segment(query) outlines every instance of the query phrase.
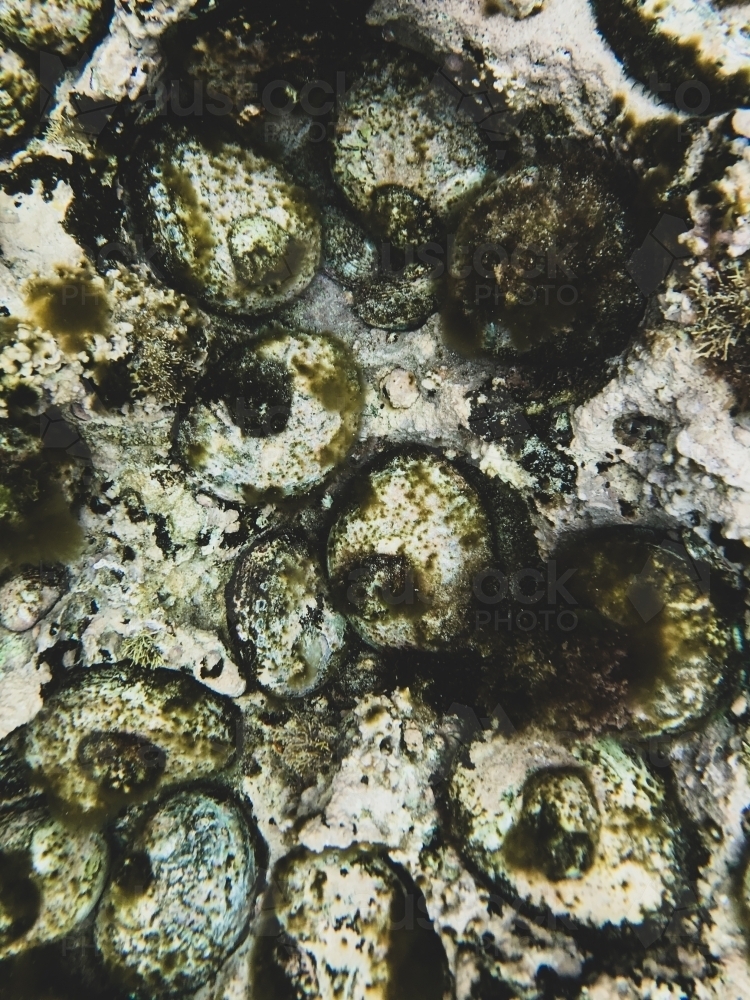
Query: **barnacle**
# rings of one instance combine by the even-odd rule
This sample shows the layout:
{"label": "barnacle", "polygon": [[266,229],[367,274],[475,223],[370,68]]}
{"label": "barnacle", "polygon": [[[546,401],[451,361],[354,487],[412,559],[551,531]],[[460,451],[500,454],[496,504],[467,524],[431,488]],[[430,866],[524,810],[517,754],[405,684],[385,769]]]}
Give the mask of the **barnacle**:
{"label": "barnacle", "polygon": [[458,111],[436,81],[432,81],[421,66],[404,57],[393,60],[383,56],[372,61],[351,88],[338,111],[333,166],[334,177],[353,208],[365,217],[377,210],[372,202],[378,190],[391,184],[407,189],[427,203],[438,216],[444,217],[454,210],[483,182],[490,168],[488,150],[468,115]]}
{"label": "barnacle", "polygon": [[380,266],[374,280],[357,282],[354,310],[369,325],[390,330],[406,330],[418,327],[440,307],[441,295],[437,279],[445,272],[447,247],[440,225],[480,186],[490,172],[488,150],[469,117],[457,111],[436,81],[427,87],[420,67],[404,59],[393,61],[374,59],[365,76],[353,86],[338,112],[333,168],[334,177],[354,209],[367,225],[380,248]]}
{"label": "barnacle", "polygon": [[594,608],[610,623],[627,653],[623,672],[628,681],[627,708],[638,730],[647,735],[680,730],[706,714],[714,704],[731,665],[734,648],[732,613],[721,607],[720,594],[725,590],[717,573],[711,577],[707,568],[692,558],[686,547],[667,538],[659,545],[657,539],[627,530],[595,533],[585,545],[573,544],[565,558],[578,569],[571,583],[571,592],[585,607]]}
{"label": "barnacle", "polygon": [[350,983],[357,983],[358,995],[379,998],[402,995],[419,978],[419,995],[428,1000],[441,1000],[448,982],[446,955],[428,920],[412,921],[416,901],[413,890],[404,885],[388,859],[366,845],[358,845],[348,850],[329,849],[318,854],[307,851],[287,857],[278,868],[263,904],[264,912],[273,915],[280,933],[262,938],[254,956],[253,981],[257,991],[289,989],[302,1000],[329,1000],[342,995]]}

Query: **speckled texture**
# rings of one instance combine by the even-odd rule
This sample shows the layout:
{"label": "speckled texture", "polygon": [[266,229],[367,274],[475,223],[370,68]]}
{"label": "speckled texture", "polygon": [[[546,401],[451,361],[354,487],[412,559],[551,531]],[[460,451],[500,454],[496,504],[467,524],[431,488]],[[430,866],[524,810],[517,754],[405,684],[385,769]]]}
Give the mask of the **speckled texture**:
{"label": "speckled texture", "polygon": [[9,48],[0,48],[0,135],[9,138],[17,136],[33,113],[38,101],[39,84],[35,74],[19,54]]}
{"label": "speckled texture", "polygon": [[328,571],[336,587],[346,599],[351,622],[366,640],[377,647],[440,649],[466,631],[469,624],[467,613],[473,577],[488,566],[492,560],[488,522],[477,493],[452,465],[434,455],[398,455],[369,473],[350,504],[335,521],[328,540]]}
{"label": "speckled texture", "polygon": [[[429,955],[406,951],[415,980],[376,987],[388,996],[429,994],[424,973],[446,963],[455,1000],[745,1000],[750,994],[741,874],[747,861],[748,357],[742,312],[748,242],[748,110],[720,83],[706,113],[691,119],[674,93],[685,80],[710,78],[650,31],[637,66],[635,31],[620,42],[592,0],[332,0],[326,7],[280,0],[276,7],[188,1],[116,3],[107,33],[90,35],[50,95],[49,118],[18,133],[6,145],[0,170],[0,389],[4,523],[22,524],[22,543],[0,561],[66,566],[66,592],[24,633],[0,630],[0,733],[21,744],[28,724],[48,719],[62,684],[105,663],[191,672],[203,696],[210,688],[236,700],[235,764],[199,778],[256,821],[269,885],[302,858],[362,850],[392,872],[440,937]],[[711,563],[710,592],[690,595],[667,566],[654,571],[674,589],[660,614],[673,642],[654,699],[639,703],[626,660],[632,636],[614,607],[571,606],[579,621],[570,633],[516,630],[523,604],[510,594],[511,632],[491,614],[506,607],[471,607],[463,584],[429,649],[388,644],[375,648],[351,627],[346,658],[315,691],[282,699],[259,684],[234,641],[225,598],[232,573],[259,539],[292,532],[310,556],[310,592],[328,575],[325,550],[331,526],[361,500],[369,476],[393,455],[427,448],[470,484],[492,518],[490,557],[510,574],[573,548],[577,575],[596,528],[615,525],[651,529]],[[371,273],[383,250],[398,264],[410,244],[455,236],[446,182],[582,164],[589,205],[605,194],[618,204],[607,217],[629,255],[620,210],[635,210],[635,248],[664,214],[685,220],[667,281],[647,296],[634,285],[644,324],[612,322],[597,355],[559,329],[538,352],[489,354],[453,319],[451,278],[412,268],[403,278]],[[283,303],[236,311],[199,297],[155,253],[138,211],[148,144],[166,120],[214,151],[219,131],[281,166],[340,232],[311,270],[311,281]],[[479,792],[513,787],[513,818],[537,849],[505,882],[470,855],[449,807],[451,773],[465,776],[477,747],[537,743],[531,767],[501,766]],[[357,371],[356,418],[343,457],[330,466],[314,458],[340,414],[323,415],[284,356],[259,363],[254,348],[279,334],[344,345],[335,357],[315,343],[336,370]],[[143,789],[159,759],[139,737],[86,740],[80,759],[91,774],[140,787],[144,799],[113,817],[108,810],[88,814],[119,858],[137,853],[140,821],[148,823],[170,788]],[[0,995],[73,999],[92,979],[93,913],[33,966],[44,982],[16,990],[20,962],[2,963]],[[245,1000],[282,992],[264,989],[251,956],[259,942],[268,945],[262,904],[250,916],[248,936],[192,995],[194,1000]],[[357,203],[332,174],[338,125],[387,118],[387,128],[347,134],[346,162],[382,172],[353,184],[364,200]],[[285,119],[269,111],[262,93],[268,79],[288,79],[276,103],[301,99],[305,82],[331,80],[331,114],[311,115],[298,102]],[[503,208],[520,235],[553,228],[559,218],[557,186],[548,176],[537,203]],[[440,510],[393,509],[397,544],[412,545]],[[55,516],[41,537],[32,530],[36,488],[55,481]],[[233,442],[208,475],[190,429],[212,426],[212,441]],[[595,735],[616,726],[625,757],[607,740],[597,763],[581,755],[598,746]],[[60,309],[65,292],[94,294],[94,309]],[[223,122],[207,89],[213,81],[234,100]],[[336,613],[362,617],[345,597],[356,580],[335,587]],[[490,611],[491,642],[477,642],[476,610]],[[293,435],[286,436],[293,387],[304,404]],[[336,912],[355,926],[360,900],[351,893]],[[746,5],[722,4],[720,18],[739,25]],[[308,983],[302,967],[281,953],[281,971]],[[394,588],[383,572],[374,581],[372,605]],[[382,912],[362,933],[378,949]],[[576,678],[576,711],[569,711],[564,676]],[[232,233],[241,258],[253,226]],[[422,643],[407,620],[395,640]],[[79,117],[81,97],[106,106]],[[575,332],[597,339],[597,316]],[[180,791],[205,794],[181,771]],[[490,807],[481,836],[498,834]],[[242,486],[260,469],[262,493]]]}
{"label": "speckled texture", "polygon": [[42,4],[29,0],[1,0],[0,5],[0,33],[29,49],[40,49],[69,55],[86,41],[104,6],[103,0],[50,0]]}
{"label": "speckled texture", "polygon": [[192,680],[179,674],[121,666],[81,672],[75,682],[49,699],[26,733],[25,757],[37,780],[74,813],[96,814],[116,811],[130,800],[142,800],[171,785],[212,775],[232,761],[236,747],[236,714],[232,703],[215,695]]}
{"label": "speckled texture", "polygon": [[261,436],[243,433],[244,410],[251,412],[259,406],[252,397],[219,402],[210,407],[200,402],[180,426],[178,442],[184,460],[207,489],[224,498],[254,502],[266,495],[279,496],[297,495],[320,483],[344,458],[357,433],[361,404],[361,392],[357,368],[346,347],[331,337],[305,333],[286,333],[281,331],[247,347],[262,362],[268,362],[289,373],[291,381],[291,396],[288,405],[279,407],[278,417],[282,430]]}
{"label": "speckled texture", "polygon": [[510,170],[487,192],[481,195],[462,217],[456,237],[456,254],[451,264],[463,313],[467,339],[475,338],[503,356],[515,354],[530,364],[539,364],[539,353],[555,352],[561,364],[579,365],[592,354],[611,355],[622,347],[642,315],[643,301],[625,266],[635,242],[624,204],[614,195],[610,163],[573,144],[553,145],[548,153],[537,154],[537,162]]}
{"label": "speckled texture", "polygon": [[332,607],[328,585],[319,562],[301,539],[287,534],[261,538],[239,558],[233,577],[228,616],[241,649],[243,659],[263,688],[282,697],[304,697],[324,685],[340,666],[346,653],[347,626],[344,617]]}
{"label": "speckled texture", "polygon": [[377,272],[380,254],[376,245],[363,228],[337,208],[329,207],[323,215],[323,266],[326,273],[347,287],[358,287],[373,279]]}
{"label": "speckled texture", "polygon": [[[291,858],[277,870],[277,882],[263,903],[268,915],[277,922],[282,938],[270,957],[263,954],[261,938],[256,982],[263,982],[263,962],[282,970],[296,997],[332,1000],[341,995],[384,1000],[399,989],[398,930],[413,932],[417,908],[405,906],[405,891],[396,874],[383,858],[363,845],[346,851],[331,850],[318,854],[306,852]],[[423,969],[421,989],[432,1000],[443,1000],[443,992],[439,985],[430,989],[433,980],[440,982],[440,950],[431,958],[431,967]]]}
{"label": "speckled texture", "polygon": [[139,212],[158,251],[159,261],[175,283],[198,295],[208,306],[243,314],[265,312],[293,298],[309,284],[318,265],[321,251],[320,221],[308,197],[277,165],[236,143],[224,142],[213,148],[187,133],[167,129],[156,137],[143,157],[138,184]]}
{"label": "speckled texture", "polygon": [[197,989],[211,977],[238,942],[249,918],[256,872],[253,850],[246,824],[235,807],[200,793],[184,792],[166,801],[147,821],[129,847],[104,896],[96,918],[95,943],[110,974],[126,988],[146,989],[152,995],[170,997]]}
{"label": "speckled texture", "polygon": [[333,172],[337,182],[354,208],[366,216],[372,209],[371,198],[379,186],[398,183],[421,196],[440,214],[446,214],[482,182],[489,169],[488,155],[468,116],[458,112],[439,85],[426,80],[423,72],[407,59],[391,62],[382,60],[366,67],[366,72],[352,88],[338,114]]}
{"label": "speckled texture", "polygon": [[[509,739],[499,734],[473,744],[466,763],[460,763],[451,779],[450,795],[465,851],[484,876],[512,898],[520,898],[535,908],[586,926],[641,924],[649,919],[664,921],[674,904],[681,877],[679,833],[667,803],[664,786],[637,756],[629,755],[614,740],[576,741],[566,748],[552,734],[532,731]],[[555,793],[555,781],[534,790],[540,774],[572,774],[587,787],[589,798],[582,807],[589,838],[589,856],[583,870],[566,872],[549,868],[555,861],[540,826],[531,837],[528,820],[534,796]]]}
{"label": "speckled texture", "polygon": [[51,572],[41,573],[27,569],[12,576],[0,586],[0,625],[12,632],[24,632],[31,628],[50,612],[62,595],[61,579]]}

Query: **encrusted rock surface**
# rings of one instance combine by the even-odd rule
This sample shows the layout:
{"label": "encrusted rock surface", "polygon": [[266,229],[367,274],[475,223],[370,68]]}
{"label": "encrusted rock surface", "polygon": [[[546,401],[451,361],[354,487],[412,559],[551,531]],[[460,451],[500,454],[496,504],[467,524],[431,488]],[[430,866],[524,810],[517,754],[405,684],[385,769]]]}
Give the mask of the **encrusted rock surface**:
{"label": "encrusted rock surface", "polygon": [[[80,995],[106,966],[116,988],[188,1000],[226,1000],[264,995],[387,997],[540,1000],[745,1000],[749,995],[747,872],[750,754],[746,595],[750,542],[750,128],[747,103],[747,3],[637,4],[624,0],[381,0],[316,7],[287,0],[274,7],[177,2],[1,4],[0,130],[0,834],[0,1000]],[[554,298],[566,267],[592,318],[578,327],[536,301],[541,345],[528,352],[499,327],[494,298],[532,280]],[[610,528],[658,535],[642,565],[590,560],[593,540]],[[537,691],[554,692],[563,664],[576,685],[575,733],[550,732]],[[35,986],[20,954],[43,944],[50,963]],[[558,203],[572,172],[589,216]],[[490,287],[484,343],[466,322]],[[55,62],[55,79],[36,75],[39,48]],[[561,606],[576,620],[570,632],[551,629]],[[458,264],[492,275],[459,283]],[[534,213],[517,196],[528,179]]]}

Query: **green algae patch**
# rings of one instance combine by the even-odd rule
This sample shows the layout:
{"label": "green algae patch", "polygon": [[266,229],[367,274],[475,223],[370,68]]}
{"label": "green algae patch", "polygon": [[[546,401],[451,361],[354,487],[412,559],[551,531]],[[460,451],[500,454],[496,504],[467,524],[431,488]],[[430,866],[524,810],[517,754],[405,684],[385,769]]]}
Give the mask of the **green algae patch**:
{"label": "green algae patch", "polygon": [[77,557],[83,549],[84,535],[82,529],[57,485],[48,485],[42,498],[26,506],[19,512],[15,506],[13,490],[7,485],[0,484],[0,569],[28,564],[68,562]]}
{"label": "green algae patch", "polygon": [[208,452],[205,446],[198,443],[193,443],[188,446],[186,453],[186,458],[189,465],[192,469],[199,469],[205,462],[208,456]]}
{"label": "green algae patch", "polygon": [[347,346],[330,334],[326,334],[330,349],[330,358],[326,358],[324,363],[310,364],[295,356],[292,360],[292,365],[298,374],[306,379],[309,391],[321,404],[327,410],[331,412],[338,411],[358,421],[363,403],[363,389],[352,353]]}
{"label": "green algae patch", "polygon": [[95,334],[106,334],[109,329],[111,306],[103,281],[85,268],[70,268],[64,266],[57,268],[57,278],[39,278],[29,281],[26,292],[26,300],[32,319],[41,327],[53,334],[67,353],[76,354],[86,350]]}

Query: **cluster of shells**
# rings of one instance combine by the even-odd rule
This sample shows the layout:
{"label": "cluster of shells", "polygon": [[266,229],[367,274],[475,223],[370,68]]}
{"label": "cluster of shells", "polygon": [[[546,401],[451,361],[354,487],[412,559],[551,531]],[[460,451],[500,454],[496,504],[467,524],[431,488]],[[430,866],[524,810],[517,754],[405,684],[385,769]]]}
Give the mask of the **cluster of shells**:
{"label": "cluster of shells", "polygon": [[[52,995],[31,970],[38,957],[60,973],[59,993],[147,998],[323,998],[607,996],[605,978],[621,996],[675,997],[707,955],[710,853],[725,835],[688,777],[709,726],[735,725],[724,745],[740,745],[745,701],[745,564],[709,522],[621,504],[620,522],[554,514],[578,503],[571,415],[614,378],[627,352],[646,343],[656,309],[691,295],[718,318],[693,325],[706,372],[746,407],[750,273],[739,236],[750,228],[750,111],[748,4],[597,1],[589,11],[630,74],[641,82],[660,65],[704,72],[711,108],[666,110],[639,124],[612,101],[601,135],[574,126],[562,105],[519,110],[470,45],[440,66],[367,26],[357,4],[317,32],[307,3],[284,38],[273,15],[204,4],[163,43],[173,102],[113,103],[95,139],[80,125],[84,80],[69,69],[53,86],[34,71],[38,53],[81,59],[105,28],[107,4],[0,2],[2,203],[52,213],[64,187],[72,192],[55,241],[82,254],[7,294],[0,318],[3,384],[0,430],[0,555],[0,675],[29,685],[14,716],[14,685],[0,686],[0,705],[12,720],[0,746],[0,980],[0,1000]],[[466,379],[464,397],[409,422],[397,420],[440,385],[397,364],[373,377],[373,346],[396,359],[423,351]],[[515,943],[577,956],[574,972],[520,974],[498,927]],[[616,425],[617,440],[634,453],[665,448],[670,429],[635,412]],[[750,920],[750,880],[742,832],[729,879],[737,927]],[[220,100],[223,86],[233,92],[224,118],[184,113],[185,81]],[[337,43],[359,69],[344,86],[301,86],[306,74],[329,71]],[[117,3],[113,17],[149,28],[181,5]],[[513,1],[483,5],[484,18],[533,23],[547,7]],[[387,828],[394,793],[413,814],[397,850]],[[677,126],[691,137],[687,153],[663,166],[664,137]],[[714,209],[723,211],[723,237],[704,260],[701,242]],[[40,89],[60,88],[50,119],[35,121]],[[670,992],[626,993],[655,969]],[[695,223],[648,234],[680,208]],[[750,795],[745,783],[732,799],[737,829]],[[726,207],[728,172],[742,192]],[[710,345],[718,322],[724,354]]]}

